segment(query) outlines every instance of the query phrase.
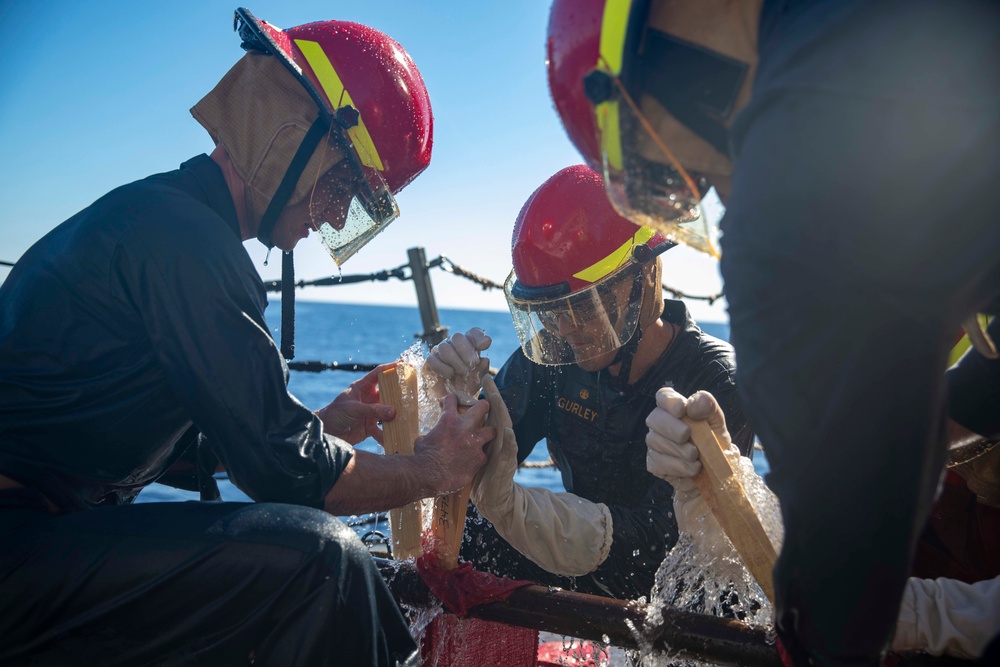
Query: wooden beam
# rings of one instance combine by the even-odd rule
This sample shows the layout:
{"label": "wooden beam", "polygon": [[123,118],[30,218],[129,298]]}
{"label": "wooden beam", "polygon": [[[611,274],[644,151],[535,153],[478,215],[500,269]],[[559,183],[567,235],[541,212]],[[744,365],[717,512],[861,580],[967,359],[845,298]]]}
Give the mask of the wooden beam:
{"label": "wooden beam", "polygon": [[[395,419],[383,423],[384,447],[387,455],[399,455],[412,456],[414,452],[414,443],[419,434],[419,420],[417,386],[417,374],[412,366],[399,361],[395,368],[385,370],[379,377],[380,402],[392,406],[397,410]],[[422,516],[420,502],[415,502],[403,507],[389,510],[392,550],[394,557],[401,560],[422,555],[421,540]]]}
{"label": "wooden beam", "polygon": [[433,509],[430,528],[430,539],[431,549],[439,568],[450,570],[456,568],[464,530],[465,521],[471,489],[471,483],[460,490],[435,499]]}
{"label": "wooden beam", "polygon": [[703,468],[693,480],[749,571],[770,601],[774,603],[773,577],[772,573],[777,556],[774,546],[765,532],[759,517],[747,497],[746,492],[730,461],[709,425],[704,421],[696,421],[685,417],[684,421],[691,427],[691,440],[698,449]]}

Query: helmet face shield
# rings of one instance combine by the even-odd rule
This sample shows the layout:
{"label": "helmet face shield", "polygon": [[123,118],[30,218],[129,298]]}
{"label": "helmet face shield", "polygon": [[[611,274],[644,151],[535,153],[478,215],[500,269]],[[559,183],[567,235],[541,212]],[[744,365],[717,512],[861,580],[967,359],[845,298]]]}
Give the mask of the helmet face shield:
{"label": "helmet face shield", "polygon": [[525,354],[533,362],[544,365],[581,364],[616,351],[627,343],[635,333],[640,316],[643,275],[641,265],[630,263],[604,280],[571,294],[558,296],[542,296],[547,292],[551,294],[552,288],[532,288],[523,286],[512,271],[505,284],[504,289],[515,327]]}
{"label": "helmet face shield", "polygon": [[391,192],[376,170],[362,167],[357,161],[351,160],[354,150],[345,152],[348,157],[343,163],[327,172],[317,183],[312,192],[310,203],[310,214],[321,241],[338,266],[344,263],[399,216],[399,209]]}
{"label": "helmet face shield", "polygon": [[[656,230],[672,241],[683,243],[714,257],[719,256],[715,241],[716,232],[706,216],[701,203],[707,184],[697,182],[676,159],[624,89],[618,77],[613,77],[618,94],[596,105],[595,116],[607,195],[617,212],[637,224]],[[652,146],[659,160],[645,159],[637,150],[623,150],[623,146],[638,146],[644,144]]]}

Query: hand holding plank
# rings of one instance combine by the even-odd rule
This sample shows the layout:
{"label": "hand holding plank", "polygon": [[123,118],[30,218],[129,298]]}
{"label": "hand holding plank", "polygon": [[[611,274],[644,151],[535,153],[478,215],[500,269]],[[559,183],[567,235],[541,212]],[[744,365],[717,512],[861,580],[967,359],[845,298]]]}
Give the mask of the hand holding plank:
{"label": "hand holding plank", "polygon": [[680,529],[693,533],[691,526],[696,523],[691,515],[710,510],[737,552],[768,598],[773,601],[772,569],[776,558],[776,552],[738,477],[739,453],[733,446],[725,425],[725,418],[713,396],[706,392],[697,392],[689,400],[671,388],[663,388],[657,392],[657,408],[646,418],[650,431],[647,437],[647,470],[669,482],[675,487],[674,507]]}

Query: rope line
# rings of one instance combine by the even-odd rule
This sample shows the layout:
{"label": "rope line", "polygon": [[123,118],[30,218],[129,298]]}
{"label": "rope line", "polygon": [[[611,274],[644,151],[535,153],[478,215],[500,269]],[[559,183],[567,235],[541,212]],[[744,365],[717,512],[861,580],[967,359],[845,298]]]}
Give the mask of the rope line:
{"label": "rope line", "polygon": [[551,458],[545,461],[525,461],[518,465],[519,468],[530,469],[539,469],[543,468],[556,467],[554,462]]}
{"label": "rope line", "polygon": [[[309,286],[332,286],[380,281],[385,282],[392,278],[404,281],[413,279],[407,263],[391,269],[385,269],[374,273],[331,276],[308,281],[302,280],[296,282],[296,287],[301,288]],[[480,286],[483,290],[502,289],[502,285],[466,269],[442,254],[428,263],[427,268],[438,268],[448,273],[470,281]],[[684,299],[705,301],[710,305],[724,296],[724,291],[709,295],[693,295],[661,283],[662,289],[677,298]],[[265,281],[265,287],[268,292],[279,292],[281,288],[281,280]]]}
{"label": "rope line", "polygon": [[672,288],[665,284],[661,284],[662,289],[667,292],[668,292],[677,298],[695,300],[702,300],[707,301],[709,305],[712,305],[715,301],[724,296],[724,290],[714,295],[702,296],[691,295],[679,290]]}
{"label": "rope line", "polygon": [[471,281],[481,286],[483,290],[496,289],[503,289],[502,285],[473,273],[456,264],[443,255],[429,262],[429,266],[438,266],[443,270]]}
{"label": "rope line", "polygon": [[322,362],[318,361],[291,361],[286,364],[290,370],[309,372],[320,372],[328,370],[338,370],[354,372],[370,372],[376,368],[379,364],[361,363]]}

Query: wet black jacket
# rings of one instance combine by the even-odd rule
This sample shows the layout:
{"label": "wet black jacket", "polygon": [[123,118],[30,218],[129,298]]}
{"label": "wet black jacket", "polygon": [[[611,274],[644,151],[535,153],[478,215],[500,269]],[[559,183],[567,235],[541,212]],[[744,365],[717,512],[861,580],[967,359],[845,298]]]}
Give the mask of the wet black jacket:
{"label": "wet black jacket", "polygon": [[233,203],[218,166],[204,154],[186,162],[178,169],[117,188],[53,230],[24,254],[0,289],[0,472],[42,491],[65,511],[130,501],[183,454],[199,431],[226,466],[233,482],[254,499],[318,506],[351,457],[351,447],[322,433],[322,422],[286,391],[288,370],[269,333],[264,317],[266,302],[264,287],[243,246]]}
{"label": "wet black jacket", "polygon": [[674,340],[654,366],[636,383],[623,392],[611,387],[604,372],[586,372],[575,365],[543,366],[530,362],[519,349],[502,368],[496,381],[511,412],[521,462],[544,437],[568,491],[609,507],[613,522],[613,540],[608,558],[589,576],[599,585],[585,588],[622,597],[647,595],[666,550],[676,542],[678,529],[672,511],[672,487],[646,471],[645,419],[655,407],[655,391],[669,384],[686,396],[703,389],[714,394],[723,410],[735,444],[744,456],[751,456],[754,437],[736,398],[734,350],[726,343],[700,331],[681,301],[667,301],[662,320],[680,326]]}

